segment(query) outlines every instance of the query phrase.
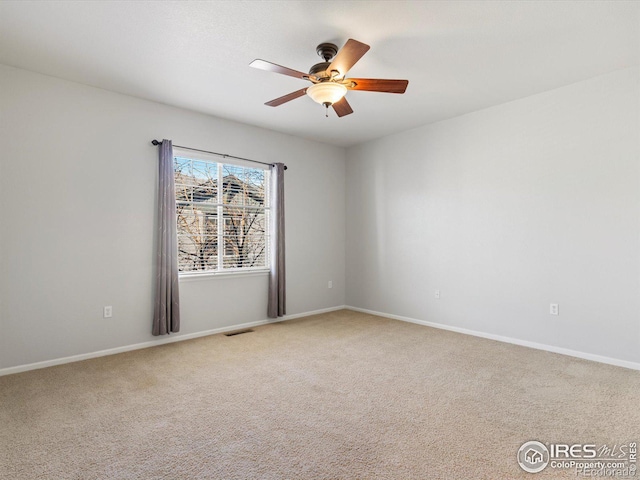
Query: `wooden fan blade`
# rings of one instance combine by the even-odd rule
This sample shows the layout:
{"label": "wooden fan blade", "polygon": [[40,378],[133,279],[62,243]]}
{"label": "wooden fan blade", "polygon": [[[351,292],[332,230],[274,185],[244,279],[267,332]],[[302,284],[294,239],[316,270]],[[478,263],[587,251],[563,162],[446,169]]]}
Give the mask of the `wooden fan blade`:
{"label": "wooden fan blade", "polygon": [[342,99],[332,105],[332,106],[338,117],[342,117],[349,114],[354,113],[350,105],[344,96]]}
{"label": "wooden fan blade", "polygon": [[305,95],[307,88],[303,88],[303,89],[293,92],[265,103],[265,105],[275,107]]}
{"label": "wooden fan blade", "polygon": [[408,84],[408,80],[371,79],[355,78],[350,78],[347,80],[354,82],[354,86],[347,85],[347,88],[354,90],[360,90],[381,92],[390,93],[397,93],[401,94],[405,92]]}
{"label": "wooden fan blade", "polygon": [[327,71],[330,72],[333,70],[339,71],[339,76],[344,76],[355,64],[370,48],[370,46],[352,39],[349,39],[332,61]]}
{"label": "wooden fan blade", "polygon": [[256,68],[276,73],[278,73],[290,76],[297,78],[308,79],[309,75],[305,73],[291,69],[260,59],[256,59],[250,63],[250,66]]}

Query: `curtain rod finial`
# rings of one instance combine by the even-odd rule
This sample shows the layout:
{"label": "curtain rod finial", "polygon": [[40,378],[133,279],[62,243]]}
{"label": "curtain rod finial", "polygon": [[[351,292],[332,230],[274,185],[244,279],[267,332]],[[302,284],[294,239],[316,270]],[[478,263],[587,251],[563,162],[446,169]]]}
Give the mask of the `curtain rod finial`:
{"label": "curtain rod finial", "polygon": [[162,142],[159,141],[155,139],[150,142],[155,146],[160,145]]}

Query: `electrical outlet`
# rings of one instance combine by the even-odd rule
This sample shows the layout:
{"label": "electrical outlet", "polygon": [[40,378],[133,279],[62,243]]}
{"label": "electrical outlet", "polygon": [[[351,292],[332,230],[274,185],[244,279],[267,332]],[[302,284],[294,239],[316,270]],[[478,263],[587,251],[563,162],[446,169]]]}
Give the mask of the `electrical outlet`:
{"label": "electrical outlet", "polygon": [[436,299],[440,299],[440,290],[435,290],[435,295],[434,295]]}
{"label": "electrical outlet", "polygon": [[554,303],[550,304],[550,308],[549,313],[552,315],[559,315],[559,305],[557,304],[552,304]]}
{"label": "electrical outlet", "polygon": [[103,310],[103,318],[111,318],[113,313],[112,308],[112,306],[105,306]]}
{"label": "electrical outlet", "polygon": [[330,281],[328,281],[328,288],[331,289],[333,288],[333,283],[330,279]]}

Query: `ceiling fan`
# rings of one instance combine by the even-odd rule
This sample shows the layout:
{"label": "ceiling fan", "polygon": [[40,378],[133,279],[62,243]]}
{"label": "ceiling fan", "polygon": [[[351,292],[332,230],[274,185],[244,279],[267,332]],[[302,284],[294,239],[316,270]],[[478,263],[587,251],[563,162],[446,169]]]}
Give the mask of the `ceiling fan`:
{"label": "ceiling fan", "polygon": [[328,107],[331,106],[339,117],[354,113],[345,96],[349,90],[358,90],[401,94],[405,92],[409,80],[372,79],[362,78],[346,78],[346,74],[370,48],[370,46],[350,38],[341,50],[333,43],[322,43],[316,47],[317,54],[325,60],[310,67],[309,73],[305,73],[259,59],[254,60],[250,65],[255,68],[282,74],[309,81],[312,85],[288,94],[265,103],[265,105],[275,107],[300,97],[306,94],[316,102],[325,106],[328,115]]}

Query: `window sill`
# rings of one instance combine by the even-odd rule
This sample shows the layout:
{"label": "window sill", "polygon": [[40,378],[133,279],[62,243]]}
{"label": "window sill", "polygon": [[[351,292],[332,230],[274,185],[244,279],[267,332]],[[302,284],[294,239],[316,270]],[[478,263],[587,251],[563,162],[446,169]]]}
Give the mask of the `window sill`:
{"label": "window sill", "polygon": [[237,271],[217,272],[195,273],[189,273],[179,274],[179,282],[187,281],[187,282],[204,280],[208,280],[214,278],[242,277],[261,276],[265,276],[269,274],[269,270],[251,270],[249,271]]}

